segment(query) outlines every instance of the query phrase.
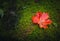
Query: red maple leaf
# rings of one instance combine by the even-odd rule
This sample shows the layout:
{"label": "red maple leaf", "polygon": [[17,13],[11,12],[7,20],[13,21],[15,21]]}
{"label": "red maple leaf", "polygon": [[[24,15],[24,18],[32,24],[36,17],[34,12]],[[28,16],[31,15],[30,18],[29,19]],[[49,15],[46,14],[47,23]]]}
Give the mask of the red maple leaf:
{"label": "red maple leaf", "polygon": [[44,28],[45,29],[49,27],[47,26],[53,22],[49,19],[49,17],[48,13],[44,12],[37,12],[36,15],[35,14],[32,18],[32,22],[39,25],[40,28]]}

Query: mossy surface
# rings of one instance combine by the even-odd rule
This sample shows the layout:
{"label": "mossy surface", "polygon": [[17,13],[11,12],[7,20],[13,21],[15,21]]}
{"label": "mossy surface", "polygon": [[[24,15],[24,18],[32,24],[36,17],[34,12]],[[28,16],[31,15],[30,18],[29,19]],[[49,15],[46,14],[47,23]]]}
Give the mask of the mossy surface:
{"label": "mossy surface", "polygon": [[[58,17],[57,17],[59,13],[57,13],[58,11],[56,9],[60,9],[58,3],[55,1],[54,0],[40,0],[41,1],[37,0],[37,2],[34,1],[34,0],[33,1],[27,1],[26,3],[23,3],[22,9],[23,8],[22,11],[21,11],[22,13],[20,13],[20,10],[19,10],[19,14],[22,14],[18,24],[19,23],[17,28],[19,28],[19,29],[17,29],[17,32],[18,34],[17,34],[18,36],[21,41],[27,40],[26,41],[57,41],[57,40],[60,40],[57,38],[58,34],[57,34],[57,29],[58,31],[60,30],[58,29],[59,27],[58,27],[58,19],[57,19]],[[53,22],[52,24],[48,26],[48,29],[41,29],[41,28],[40,29],[38,25],[32,23],[32,20],[31,19],[33,15],[35,15],[35,14],[37,11],[41,11],[41,12],[48,12],[50,16],[50,17]],[[21,32],[19,33],[19,32]],[[60,36],[60,35],[59,36]]]}
{"label": "mossy surface", "polygon": [[[59,23],[60,19],[59,20],[60,15],[59,12],[60,14],[60,4],[59,6],[60,2],[59,0],[16,0],[16,14],[18,17],[17,18],[18,20],[14,27],[15,28],[8,31],[4,30],[6,29],[1,28],[1,33],[0,31],[2,39],[4,36],[5,40],[11,41],[9,40],[14,41],[60,41],[60,27],[59,29],[60,25],[60,21]],[[32,23],[32,16],[36,14],[36,12],[38,12],[39,11],[44,12],[48,12],[51,20],[52,20],[52,24],[48,26],[48,29],[43,29],[41,28],[37,25]],[[7,7],[8,7],[10,6],[6,6],[7,4],[8,5],[5,1],[5,5],[4,4],[3,7],[5,6],[5,9],[4,7],[3,10],[5,11]],[[2,22],[1,21],[1,23],[2,23]],[[12,26],[12,28],[13,28],[13,27]],[[3,30],[2,31],[2,29],[3,29]],[[6,38],[5,39],[5,37],[6,37]]]}

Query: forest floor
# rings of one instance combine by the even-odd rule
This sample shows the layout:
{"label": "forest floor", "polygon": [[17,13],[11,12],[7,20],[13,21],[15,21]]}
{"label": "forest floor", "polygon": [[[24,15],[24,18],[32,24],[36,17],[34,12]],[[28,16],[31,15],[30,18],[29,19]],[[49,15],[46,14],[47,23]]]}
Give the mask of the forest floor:
{"label": "forest floor", "polygon": [[[11,39],[13,39],[13,41],[55,41],[60,41],[60,27],[59,29],[60,25],[60,18],[59,20],[60,14],[59,15],[60,11],[60,4],[59,6],[60,2],[59,0],[58,1],[56,0],[17,0],[17,14],[19,17],[18,18],[18,22],[16,26],[15,25],[15,30],[11,30],[6,32],[5,31],[1,31],[2,36],[1,37],[3,36],[4,38],[4,36],[8,38],[8,39],[6,39],[10,41],[11,40],[12,41]],[[48,12],[51,20],[52,20],[52,24],[48,26],[48,29],[45,29],[39,28],[39,26],[32,23],[32,19],[31,19],[34,14],[35,16],[36,11],[37,13],[39,11],[44,12]],[[9,40],[9,38],[8,37],[12,38]]]}

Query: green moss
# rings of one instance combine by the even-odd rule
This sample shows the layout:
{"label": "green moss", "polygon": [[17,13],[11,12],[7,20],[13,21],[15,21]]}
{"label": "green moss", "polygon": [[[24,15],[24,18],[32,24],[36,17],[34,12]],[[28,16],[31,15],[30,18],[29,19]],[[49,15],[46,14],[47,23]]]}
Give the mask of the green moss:
{"label": "green moss", "polygon": [[[23,32],[20,35],[22,35],[21,37],[18,38],[21,38],[27,41],[39,41],[40,39],[41,41],[49,41],[49,40],[52,41],[52,40],[56,40],[56,36],[55,35],[56,35],[56,31],[58,26],[57,24],[57,17],[56,16],[57,16],[57,11],[56,8],[53,8],[55,6],[55,2],[54,1],[52,2],[52,1],[48,1],[46,0],[44,1],[44,0],[39,1],[39,3],[36,3],[34,1],[30,2],[30,1],[28,1],[30,3],[29,5],[28,4],[25,4],[25,6],[24,6],[25,8],[22,10],[22,15],[19,21],[18,27],[19,29],[17,29],[17,31],[19,30],[21,30],[20,32]],[[32,20],[31,19],[33,15],[35,15],[35,14],[37,11],[41,11],[41,12],[48,12],[52,21],[54,22],[51,25],[49,25],[49,28],[45,30],[40,28],[40,29],[39,26],[32,23]],[[30,31],[28,32],[28,29],[27,28],[29,28]],[[25,35],[24,37],[22,38],[23,35]],[[26,35],[26,33],[29,33]],[[19,32],[16,32],[19,33]],[[27,31],[25,32],[25,31]],[[23,6],[22,6],[23,7]],[[56,25],[57,25],[57,26]],[[21,30],[22,29],[22,30]],[[25,33],[25,34],[24,33]],[[22,35],[23,34],[23,35]],[[19,35],[18,35],[19,36]],[[47,39],[48,38],[48,39]]]}
{"label": "green moss", "polygon": [[[58,27],[60,24],[58,26],[59,20],[60,22],[59,16],[60,18],[59,12],[60,10],[60,5],[57,4],[60,4],[60,1],[58,0],[58,2],[55,0],[38,0],[36,3],[35,0],[23,0],[25,1],[21,0],[17,0],[16,3],[17,1],[16,6],[16,10],[18,11],[16,11],[18,18],[18,22],[16,26],[15,24],[15,29],[11,29],[10,31],[5,31],[2,27],[3,31],[2,29],[1,32],[0,32],[3,37],[5,36],[6,37],[7,35],[7,39],[9,37],[15,38],[13,39],[17,38],[17,41],[60,41],[60,37],[59,39],[60,35],[60,28]],[[32,21],[32,19],[31,19],[33,15],[36,15],[34,14],[38,11],[44,12],[48,12],[51,20],[52,20],[53,23],[47,27],[49,28],[48,29],[44,29],[38,28],[40,27],[36,24],[33,24]],[[3,5],[2,3],[4,11],[8,10],[6,9],[9,8],[8,2],[4,2]],[[59,10],[57,10],[58,8]],[[16,40],[15,39],[15,41],[16,41]]]}

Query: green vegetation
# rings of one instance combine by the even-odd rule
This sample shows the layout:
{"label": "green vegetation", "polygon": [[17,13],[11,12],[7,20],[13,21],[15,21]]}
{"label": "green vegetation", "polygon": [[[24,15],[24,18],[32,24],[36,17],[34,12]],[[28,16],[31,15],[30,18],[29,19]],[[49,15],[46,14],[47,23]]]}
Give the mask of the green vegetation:
{"label": "green vegetation", "polygon": [[[59,4],[60,4],[60,1],[59,0],[57,1],[57,0],[37,0],[35,1],[35,0],[16,0],[16,14],[18,17],[17,17],[18,20],[16,24],[14,22],[15,26],[11,28],[14,28],[14,29],[11,29],[7,31],[5,29],[2,28],[4,26],[3,24],[2,25],[3,25],[2,27],[0,27],[1,28],[1,32],[0,33],[1,33],[1,37],[4,37],[5,38],[5,40],[8,40],[9,41],[11,40],[11,41],[60,41],[60,28],[59,27],[60,27],[60,20],[59,17],[60,17],[60,14],[59,14],[60,12],[59,11],[60,11],[60,7]],[[35,14],[37,11],[41,11],[41,12],[48,12],[52,21],[54,22],[52,24],[48,26],[48,29],[41,29],[41,28],[40,29],[39,26],[32,23],[31,17],[32,18],[33,15],[35,15]],[[7,7],[9,7],[9,6],[5,6],[5,4],[3,5],[4,8],[3,9],[4,9],[4,11],[6,10]],[[5,37],[7,37],[6,39]],[[7,5],[7,3],[6,4]],[[5,7],[4,6],[5,6]],[[12,17],[11,17],[12,18]],[[1,22],[2,23],[2,22]],[[9,39],[10,39],[10,40]]]}

